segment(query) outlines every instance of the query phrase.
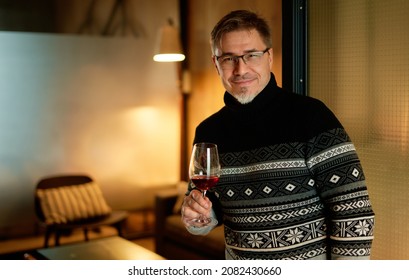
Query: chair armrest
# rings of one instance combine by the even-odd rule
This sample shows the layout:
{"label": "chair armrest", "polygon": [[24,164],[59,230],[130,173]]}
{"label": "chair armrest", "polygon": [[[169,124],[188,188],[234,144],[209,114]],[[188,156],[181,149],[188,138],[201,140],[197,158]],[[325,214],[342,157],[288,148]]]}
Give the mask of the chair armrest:
{"label": "chair armrest", "polygon": [[165,229],[165,223],[167,217],[173,214],[173,209],[175,204],[177,200],[177,194],[178,196],[177,190],[165,190],[158,192],[155,196],[155,237],[156,253],[162,247],[163,243],[163,236]]}
{"label": "chair armrest", "polygon": [[173,209],[175,204],[177,200],[177,191],[172,189],[173,190],[167,190],[159,192],[155,195],[155,211],[156,219],[163,220],[168,216],[172,214],[173,214]]}

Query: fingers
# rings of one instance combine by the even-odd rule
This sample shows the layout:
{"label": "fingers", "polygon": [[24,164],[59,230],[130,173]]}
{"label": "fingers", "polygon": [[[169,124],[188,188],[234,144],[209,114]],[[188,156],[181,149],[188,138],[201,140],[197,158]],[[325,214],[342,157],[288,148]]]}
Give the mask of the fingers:
{"label": "fingers", "polygon": [[198,212],[203,214],[209,211],[212,206],[211,201],[206,197],[199,191],[195,190],[193,190],[190,194],[189,196],[185,197],[186,203],[187,201],[187,206]]}
{"label": "fingers", "polygon": [[198,219],[201,217],[209,217],[212,205],[211,201],[207,197],[203,197],[201,193],[197,190],[193,190],[189,195],[185,197],[181,208],[182,220],[185,225],[196,225],[192,220]]}

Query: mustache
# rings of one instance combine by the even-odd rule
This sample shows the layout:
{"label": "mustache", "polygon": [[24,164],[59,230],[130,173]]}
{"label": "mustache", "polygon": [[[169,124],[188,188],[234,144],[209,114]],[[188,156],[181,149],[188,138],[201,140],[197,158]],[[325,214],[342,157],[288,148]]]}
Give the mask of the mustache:
{"label": "mustache", "polygon": [[232,82],[235,82],[244,80],[248,80],[253,79],[252,75],[250,74],[249,74],[245,73],[247,74],[234,76],[231,79]]}

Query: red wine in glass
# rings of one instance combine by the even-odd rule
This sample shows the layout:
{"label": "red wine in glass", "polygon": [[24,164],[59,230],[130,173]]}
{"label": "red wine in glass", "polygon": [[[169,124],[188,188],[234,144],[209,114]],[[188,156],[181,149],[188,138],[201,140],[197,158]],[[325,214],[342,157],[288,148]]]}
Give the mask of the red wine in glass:
{"label": "red wine in glass", "polygon": [[207,191],[215,186],[219,180],[219,177],[217,176],[212,176],[200,175],[196,175],[198,176],[193,176],[191,179],[196,188],[200,189],[203,193],[205,195]]}

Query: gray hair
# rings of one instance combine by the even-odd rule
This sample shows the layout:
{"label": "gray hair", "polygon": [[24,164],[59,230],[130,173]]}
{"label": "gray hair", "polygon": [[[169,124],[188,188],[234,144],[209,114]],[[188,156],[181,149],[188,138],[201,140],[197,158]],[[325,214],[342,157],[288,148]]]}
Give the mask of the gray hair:
{"label": "gray hair", "polygon": [[211,33],[211,37],[210,44],[211,42],[212,53],[214,53],[215,49],[219,46],[222,36],[226,33],[234,31],[249,30],[255,29],[260,35],[265,43],[267,48],[272,48],[272,40],[271,31],[267,21],[255,13],[245,10],[237,10],[231,12],[226,15],[216,24]]}

